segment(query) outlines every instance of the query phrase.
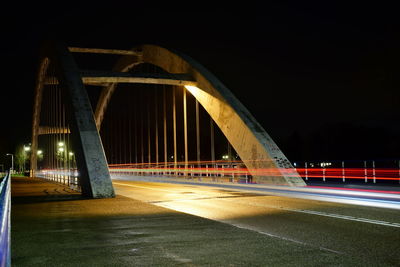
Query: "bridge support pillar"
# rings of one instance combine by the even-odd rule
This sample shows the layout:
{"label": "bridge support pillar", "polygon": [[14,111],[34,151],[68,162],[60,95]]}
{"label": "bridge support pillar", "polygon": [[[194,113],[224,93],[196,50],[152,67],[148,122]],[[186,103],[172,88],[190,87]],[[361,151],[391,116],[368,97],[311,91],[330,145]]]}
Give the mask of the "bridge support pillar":
{"label": "bridge support pillar", "polygon": [[55,57],[58,61],[58,75],[61,80],[61,84],[66,91],[67,100],[70,108],[71,128],[71,136],[73,140],[73,145],[76,152],[76,159],[82,191],[83,195],[94,198],[105,198],[114,197],[115,195],[108,168],[108,166],[101,140],[96,125],[89,98],[83,84],[80,72],[74,60],[66,46],[58,45],[56,48],[56,55]]}

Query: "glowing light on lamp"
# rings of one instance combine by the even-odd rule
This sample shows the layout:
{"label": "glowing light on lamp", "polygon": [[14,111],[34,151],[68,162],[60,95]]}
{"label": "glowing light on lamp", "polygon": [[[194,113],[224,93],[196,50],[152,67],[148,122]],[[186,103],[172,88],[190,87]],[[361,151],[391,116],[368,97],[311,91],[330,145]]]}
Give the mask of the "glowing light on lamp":
{"label": "glowing light on lamp", "polygon": [[64,148],[63,147],[59,147],[58,150],[60,152],[64,152]]}
{"label": "glowing light on lamp", "polygon": [[32,149],[28,146],[24,146],[24,151],[30,151]]}
{"label": "glowing light on lamp", "polygon": [[69,152],[69,155],[72,156],[75,154],[73,152]]}
{"label": "glowing light on lamp", "polygon": [[43,153],[43,151],[42,150],[38,150],[37,153],[37,155],[42,155]]}

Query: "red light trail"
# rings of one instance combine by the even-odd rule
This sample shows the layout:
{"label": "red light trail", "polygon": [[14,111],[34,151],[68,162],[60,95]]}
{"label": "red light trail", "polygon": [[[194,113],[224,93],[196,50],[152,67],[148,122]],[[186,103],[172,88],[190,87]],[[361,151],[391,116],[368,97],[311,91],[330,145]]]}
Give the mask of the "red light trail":
{"label": "red light trail", "polygon": [[339,179],[368,180],[373,180],[400,181],[399,169],[381,168],[305,168],[272,168],[254,169],[250,170],[244,167],[244,164],[240,161],[203,161],[201,162],[193,161],[185,163],[180,161],[176,165],[172,162],[153,163],[113,164],[109,165],[110,171],[114,173],[149,173],[172,174],[179,173],[185,175],[196,176],[200,177],[213,175],[222,176],[248,176],[252,175],[267,176],[280,176],[293,174],[294,169],[299,175],[306,180],[312,178]]}

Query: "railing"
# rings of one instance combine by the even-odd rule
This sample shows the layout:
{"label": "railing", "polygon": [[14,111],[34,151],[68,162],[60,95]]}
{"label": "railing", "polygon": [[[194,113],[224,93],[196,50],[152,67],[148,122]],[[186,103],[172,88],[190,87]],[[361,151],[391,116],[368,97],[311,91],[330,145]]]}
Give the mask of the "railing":
{"label": "railing", "polygon": [[65,185],[74,190],[79,191],[80,191],[80,188],[78,176],[79,175],[77,169],[71,169],[67,170],[59,169],[44,169],[36,172],[36,176],[40,178],[43,178],[49,181]]}
{"label": "railing", "polygon": [[[167,178],[195,180],[205,182],[254,183],[251,175],[272,176],[286,175],[290,177],[293,169],[283,168],[278,170],[273,168],[252,170],[251,174],[242,161],[227,161],[219,160],[214,162],[208,161],[179,162],[143,163],[109,164],[109,169],[113,179],[124,178],[135,176]],[[357,160],[351,161],[320,161],[298,162],[293,163],[294,168],[304,181],[311,184],[320,183],[378,184],[381,185],[400,185],[400,160]],[[76,169],[66,170],[47,169],[39,171],[37,176],[59,183],[69,186],[72,189],[79,191],[79,184],[78,173]]]}
{"label": "railing", "polygon": [[203,181],[223,182],[250,183],[252,182],[251,176],[248,171],[241,162],[227,161],[217,161],[213,162],[192,162],[184,163],[180,162],[176,163],[170,162],[166,164],[165,163],[137,164],[109,164],[110,173],[113,177],[132,176],[156,176],[178,178],[189,179]]}
{"label": "railing", "polygon": [[315,182],[352,183],[375,184],[400,185],[400,160],[349,160],[347,161],[319,161],[297,162],[293,164],[300,175],[306,182]]}
{"label": "railing", "polygon": [[10,222],[11,200],[11,191],[10,193],[11,188],[10,183],[11,175],[9,172],[2,180],[0,184],[0,201],[1,205],[0,216],[1,221],[0,232],[0,267],[7,266],[11,266],[10,239]]}

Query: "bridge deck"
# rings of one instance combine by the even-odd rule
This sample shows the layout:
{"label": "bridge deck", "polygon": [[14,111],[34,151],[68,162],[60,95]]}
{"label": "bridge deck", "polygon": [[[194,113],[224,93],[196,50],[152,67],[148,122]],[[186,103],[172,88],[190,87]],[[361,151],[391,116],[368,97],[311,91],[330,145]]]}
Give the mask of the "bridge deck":
{"label": "bridge deck", "polygon": [[289,265],[295,263],[299,265],[323,265],[330,262],[346,264],[340,255],[269,236],[202,218],[181,213],[122,196],[111,199],[84,199],[78,194],[65,187],[34,178],[12,177],[12,264],[16,266],[173,266],[179,264],[218,266],[257,265]]}

